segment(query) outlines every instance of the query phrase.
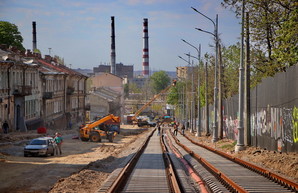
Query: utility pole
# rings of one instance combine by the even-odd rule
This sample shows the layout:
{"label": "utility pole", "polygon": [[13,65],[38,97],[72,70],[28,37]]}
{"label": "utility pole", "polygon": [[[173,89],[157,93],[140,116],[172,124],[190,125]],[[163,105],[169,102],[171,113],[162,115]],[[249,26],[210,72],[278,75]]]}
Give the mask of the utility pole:
{"label": "utility pole", "polygon": [[194,130],[194,123],[193,125],[194,121],[194,74],[193,65],[193,61],[192,59],[191,68],[192,77],[191,90],[191,108],[190,106],[191,110],[191,131],[193,134]]}
{"label": "utility pole", "polygon": [[[201,46],[199,43],[199,49],[195,46],[183,39],[181,39],[183,42],[189,45],[195,49],[197,50],[198,56],[197,57],[193,56],[189,55],[191,54],[186,54],[187,56],[195,58],[198,60],[198,104],[197,102],[198,110],[198,129],[196,133],[196,136],[201,136],[200,126],[200,122],[201,118],[200,113],[200,97],[199,99],[200,91],[200,82],[199,75],[201,51]],[[193,80],[194,82],[193,77],[194,72],[193,63],[192,66],[192,92],[193,105],[192,103],[191,108],[193,108],[192,114],[193,113],[194,115],[192,120],[194,119],[194,121],[192,121],[192,126],[193,125],[194,125],[194,129],[196,129],[196,124],[193,123],[196,123],[195,112],[195,106],[194,97]]]}
{"label": "utility pole", "polygon": [[196,135],[197,136],[201,136],[201,115],[200,106],[201,108],[200,101],[200,73],[201,57],[201,44],[199,44],[199,48],[198,63],[198,106],[197,104],[198,110],[198,129]]}
{"label": "utility pole", "polygon": [[246,100],[245,98],[246,103],[245,104],[245,113],[246,111],[245,118],[245,126],[244,135],[246,136],[245,139],[245,145],[251,146],[251,134],[250,136],[251,130],[250,117],[251,113],[250,108],[251,107],[250,100],[250,45],[249,40],[250,42],[249,35],[249,12],[246,12],[246,53],[245,72],[245,92]]}
{"label": "utility pole", "polygon": [[206,61],[205,66],[205,107],[206,111],[205,111],[206,113],[205,114],[206,120],[205,118],[206,123],[205,121],[206,127],[206,136],[209,136],[210,135],[209,126],[209,109],[208,105],[209,107],[208,100],[208,66]]}
{"label": "utility pole", "polygon": [[215,73],[214,88],[214,116],[213,131],[212,142],[214,142],[218,141],[218,120],[217,122],[218,114],[218,108],[217,110],[218,102],[218,98],[217,77],[218,59],[218,47],[219,43],[218,32],[218,14],[216,14],[216,16],[215,23],[213,20],[197,10],[195,8],[191,7],[192,9],[203,16],[208,19],[213,23],[214,27],[214,33],[200,29],[201,28],[194,28],[196,29],[203,32],[213,35],[215,39],[215,52],[216,50],[215,59],[215,70],[214,75]]}
{"label": "utility pole", "polygon": [[185,89],[186,85],[183,85],[183,120],[185,124],[186,118],[186,110],[185,101],[186,87]]}
{"label": "utility pole", "polygon": [[213,135],[212,142],[214,142],[218,141],[218,120],[217,122],[218,110],[217,104],[218,98],[217,80],[217,76],[218,60],[218,16],[216,13],[216,18],[215,35],[216,47],[215,66],[215,78],[214,95],[214,118],[213,131]]}
{"label": "utility pole", "polygon": [[245,149],[244,144],[244,130],[243,121],[244,93],[244,70],[243,66],[244,60],[244,18],[245,0],[242,0],[242,19],[241,38],[241,50],[240,57],[239,76],[239,116],[238,135],[237,143],[235,147],[235,151],[238,152]]}
{"label": "utility pole", "polygon": [[218,104],[219,108],[218,106],[219,118],[219,123],[218,127],[219,131],[219,139],[222,139],[223,137],[223,120],[222,103],[222,57],[221,50],[221,46],[220,43],[218,47],[219,51],[219,76],[218,74],[219,78],[219,86],[218,84],[219,91],[219,100],[218,98],[219,102]]}

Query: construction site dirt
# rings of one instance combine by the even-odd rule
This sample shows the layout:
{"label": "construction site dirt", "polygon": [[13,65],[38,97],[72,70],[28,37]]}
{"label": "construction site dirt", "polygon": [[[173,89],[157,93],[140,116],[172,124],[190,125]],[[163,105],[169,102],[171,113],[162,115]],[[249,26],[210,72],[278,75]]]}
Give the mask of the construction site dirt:
{"label": "construction site dirt", "polygon": [[[142,129],[134,126],[121,126],[121,133],[117,135],[113,143],[103,139],[101,143],[83,142],[77,138],[78,134],[78,130],[67,130],[61,131],[64,141],[62,147],[63,154],[58,156],[40,157],[23,157],[23,148],[27,141],[40,135],[34,132],[2,134],[0,136],[0,192],[33,193],[49,192],[53,193],[64,192],[96,192],[101,186],[105,180],[118,166],[126,157],[136,151],[143,142],[147,135],[148,129]],[[282,153],[272,152],[251,147],[239,153],[233,152],[232,143],[234,142],[225,139],[220,141],[215,144],[210,142],[210,138],[201,137],[196,139],[206,145],[215,146],[217,148],[270,170],[297,183],[298,181],[298,157],[296,153]],[[53,136],[56,131],[49,131],[48,135]],[[187,135],[194,137],[191,133],[186,132]]]}

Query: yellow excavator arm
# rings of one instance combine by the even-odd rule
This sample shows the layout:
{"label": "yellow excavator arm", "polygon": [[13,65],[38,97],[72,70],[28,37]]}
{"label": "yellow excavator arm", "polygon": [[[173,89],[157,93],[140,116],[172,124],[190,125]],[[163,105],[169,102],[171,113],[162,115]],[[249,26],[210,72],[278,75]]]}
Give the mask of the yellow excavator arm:
{"label": "yellow excavator arm", "polygon": [[163,90],[158,94],[154,96],[151,100],[144,105],[138,110],[136,112],[132,118],[133,121],[137,121],[137,116],[145,109],[155,100],[164,93],[166,92],[172,87],[176,85],[176,80],[173,80],[172,84],[171,84]]}
{"label": "yellow excavator arm", "polygon": [[112,120],[113,122],[120,123],[120,118],[117,116],[112,115],[114,114],[110,114],[100,119],[89,124],[86,124],[85,129],[90,129],[95,127],[107,121]]}

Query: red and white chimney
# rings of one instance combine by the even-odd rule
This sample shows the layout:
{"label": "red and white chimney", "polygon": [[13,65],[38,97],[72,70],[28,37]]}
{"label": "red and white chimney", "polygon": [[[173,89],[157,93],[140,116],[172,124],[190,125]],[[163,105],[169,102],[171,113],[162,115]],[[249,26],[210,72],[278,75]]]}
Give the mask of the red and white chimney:
{"label": "red and white chimney", "polygon": [[111,72],[112,74],[116,74],[116,59],[115,44],[115,31],[114,16],[111,16]]}
{"label": "red and white chimney", "polygon": [[149,76],[149,43],[148,38],[149,40],[148,33],[148,19],[146,18],[144,18],[143,27],[144,40],[143,45],[143,76],[148,78]]}

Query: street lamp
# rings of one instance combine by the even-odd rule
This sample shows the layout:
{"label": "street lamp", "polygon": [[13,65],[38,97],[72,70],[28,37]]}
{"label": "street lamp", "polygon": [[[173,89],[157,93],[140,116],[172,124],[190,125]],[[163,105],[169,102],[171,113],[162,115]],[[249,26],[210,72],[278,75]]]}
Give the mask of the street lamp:
{"label": "street lamp", "polygon": [[183,39],[182,40],[182,41],[194,48],[198,53],[198,57],[193,57],[195,56],[187,55],[190,57],[196,58],[198,61],[198,130],[196,134],[196,136],[201,136],[201,131],[200,127],[201,123],[201,119],[200,104],[200,83],[199,72],[201,52],[201,45],[199,45],[199,49],[193,45]]}
{"label": "street lamp", "polygon": [[[192,106],[193,100],[193,69],[192,72],[192,88],[191,95],[191,99],[190,103],[191,101],[190,110],[191,111],[190,114],[191,127],[190,131],[192,134],[193,130],[193,104]],[[188,62],[187,60],[180,56],[178,56],[178,57],[186,62],[190,65],[191,64],[189,60]],[[190,53],[189,55],[189,59],[190,61]],[[188,113],[188,108],[187,111]],[[192,66],[193,68],[193,65]]]}
{"label": "street lamp", "polygon": [[243,121],[244,97],[244,66],[243,68],[244,62],[244,20],[245,4],[245,0],[242,0],[242,18],[241,37],[241,48],[240,57],[239,76],[239,117],[238,132],[237,143],[235,147],[235,150],[236,152],[241,151],[245,149],[244,144],[244,130]]}
{"label": "street lamp", "polygon": [[218,140],[218,136],[217,117],[217,97],[218,93],[217,84],[217,75],[218,57],[218,14],[216,14],[216,18],[215,23],[213,20],[197,10],[196,8],[191,7],[192,9],[212,22],[214,26],[214,33],[200,29],[201,28],[194,28],[197,29],[199,31],[207,33],[213,35],[215,38],[215,49],[216,53],[215,60],[215,74],[214,93],[214,117],[213,132],[213,136],[212,141],[215,142]]}

